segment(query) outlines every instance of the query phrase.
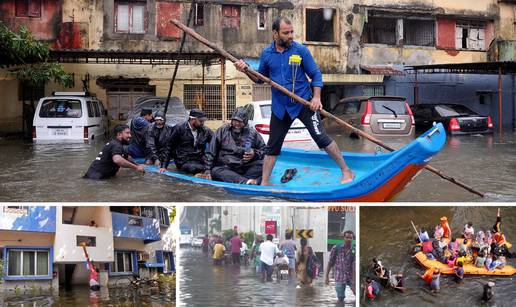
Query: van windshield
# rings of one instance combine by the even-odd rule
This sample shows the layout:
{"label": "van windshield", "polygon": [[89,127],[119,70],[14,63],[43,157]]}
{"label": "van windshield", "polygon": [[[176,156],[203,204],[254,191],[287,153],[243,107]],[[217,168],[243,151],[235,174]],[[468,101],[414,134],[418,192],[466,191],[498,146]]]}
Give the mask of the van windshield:
{"label": "van windshield", "polygon": [[375,100],[374,102],[373,100],[374,109],[374,113],[377,114],[390,114],[401,115],[405,115],[408,113],[405,105],[405,101],[401,100]]}
{"label": "van windshield", "polygon": [[81,103],[79,100],[61,99],[51,99],[43,101],[39,114],[40,118],[82,118],[82,113]]}

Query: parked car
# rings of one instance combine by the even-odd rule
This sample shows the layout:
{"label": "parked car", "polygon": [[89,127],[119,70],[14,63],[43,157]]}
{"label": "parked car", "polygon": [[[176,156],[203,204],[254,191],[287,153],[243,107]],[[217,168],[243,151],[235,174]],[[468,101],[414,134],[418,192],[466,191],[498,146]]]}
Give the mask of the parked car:
{"label": "parked car", "polygon": [[203,239],[202,235],[197,237],[193,238],[191,242],[191,247],[202,247]]}
{"label": "parked car", "polygon": [[450,134],[490,133],[493,133],[493,124],[491,116],[483,116],[463,105],[457,104],[418,104],[413,107],[416,124],[416,128],[423,131],[426,130],[432,126],[434,122],[441,122]]}
{"label": "parked car", "polygon": [[[413,138],[415,135],[415,123],[412,111],[404,97],[384,96],[360,96],[341,99],[329,112],[357,128],[367,133],[376,137],[387,136],[407,136]],[[343,128],[334,121],[326,117],[323,121],[324,127],[328,133],[342,131]],[[350,136],[357,136],[351,132]]]}
{"label": "parked car", "polygon": [[44,97],[40,99],[36,108],[33,120],[32,139],[35,141],[55,141],[70,140],[83,141],[92,140],[105,134],[108,122],[107,117],[107,112],[101,102],[95,97],[86,92],[55,92],[52,96]]}
{"label": "parked car", "polygon": [[[138,99],[135,104],[134,108],[124,116],[127,120],[127,124],[130,125],[132,118],[139,116],[142,109],[152,109],[153,114],[159,111],[164,111],[165,106],[167,97],[146,96]],[[170,97],[169,103],[166,115],[166,123],[170,126],[174,126],[188,119],[189,111],[185,109],[183,102],[177,97]]]}
{"label": "parked car", "polygon": [[[270,122],[272,111],[272,105],[271,100],[267,100],[263,101],[255,101],[244,106],[248,116],[249,122],[249,126],[254,127],[257,132],[261,135],[266,143],[268,142],[270,131]],[[301,143],[313,142],[310,134],[302,122],[297,118],[292,124],[290,129],[285,137],[284,144]]]}

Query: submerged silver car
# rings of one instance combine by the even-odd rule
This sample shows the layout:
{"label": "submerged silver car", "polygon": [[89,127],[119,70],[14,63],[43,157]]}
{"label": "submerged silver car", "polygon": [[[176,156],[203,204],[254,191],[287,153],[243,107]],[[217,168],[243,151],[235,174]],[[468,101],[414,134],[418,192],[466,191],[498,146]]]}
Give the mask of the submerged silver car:
{"label": "submerged silver car", "polygon": [[[413,138],[415,135],[415,123],[412,111],[404,97],[386,96],[359,96],[341,99],[329,112],[357,128],[367,133],[376,137],[387,136],[405,136]],[[330,119],[323,119],[323,125],[327,132],[332,133],[342,131],[342,127]],[[350,136],[356,136],[352,132]]]}

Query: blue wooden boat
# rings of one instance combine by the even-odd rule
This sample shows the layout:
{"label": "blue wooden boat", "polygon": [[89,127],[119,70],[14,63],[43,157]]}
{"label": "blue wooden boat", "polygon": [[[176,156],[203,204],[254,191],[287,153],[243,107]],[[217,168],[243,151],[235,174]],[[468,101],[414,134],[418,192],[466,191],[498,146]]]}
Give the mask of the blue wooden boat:
{"label": "blue wooden boat", "polygon": [[[446,135],[443,126],[439,123],[409,144],[397,151],[386,153],[343,153],[343,157],[348,165],[356,175],[354,181],[343,185],[339,183],[341,175],[340,170],[336,164],[325,152],[290,149],[283,149],[278,159],[271,178],[272,186],[258,186],[220,182],[198,178],[178,172],[170,168],[163,175],[189,181],[198,184],[205,184],[223,188],[233,193],[257,196],[269,196],[294,200],[309,201],[358,201],[375,202],[392,200],[406,186],[429,161],[436,154],[442,149],[446,141]],[[284,183],[279,182],[285,170],[290,168],[297,168],[298,172],[291,181]],[[155,172],[159,170],[156,166],[148,166],[146,171]]]}

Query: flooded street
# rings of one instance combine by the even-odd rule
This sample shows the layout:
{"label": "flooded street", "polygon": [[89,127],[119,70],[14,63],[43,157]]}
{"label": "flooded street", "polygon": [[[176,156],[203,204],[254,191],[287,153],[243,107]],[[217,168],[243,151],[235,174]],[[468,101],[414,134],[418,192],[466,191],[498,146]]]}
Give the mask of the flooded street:
{"label": "flooded street", "polygon": [[66,291],[61,288],[59,295],[45,294],[17,296],[6,298],[2,301],[2,297],[0,297],[0,306],[34,307],[38,306],[88,306],[92,307],[113,306],[119,307],[126,306],[142,306],[147,307],[170,306],[175,306],[175,298],[174,287],[168,287],[164,286],[159,289],[142,287],[135,289],[131,287],[103,288],[98,292],[91,292],[87,286],[77,286],[70,290]]}
{"label": "flooded street", "polygon": [[[378,306],[429,306],[433,304],[443,306],[479,306],[483,285],[489,281],[496,282],[494,303],[487,306],[516,306],[516,289],[514,282],[514,277],[477,277],[467,276],[462,285],[457,284],[452,278],[441,275],[441,292],[434,295],[424,290],[428,288],[415,273],[423,271],[422,267],[411,258],[411,250],[415,242],[415,232],[410,224],[411,219],[417,227],[423,227],[433,230],[441,216],[447,216],[453,235],[458,235],[468,221],[472,221],[475,232],[482,229],[490,229],[496,220],[496,207],[464,207],[362,207],[360,214],[360,267],[361,281],[365,277],[369,269],[372,258],[379,257],[385,267],[393,272],[400,271],[405,275],[408,290],[404,293],[386,289],[382,287],[379,297],[369,305]],[[516,207],[501,207],[502,224],[501,228],[509,242],[516,242]],[[516,258],[508,259],[508,264],[516,265]]]}
{"label": "flooded street", "polygon": [[[249,201],[283,201],[279,199],[264,197],[253,197],[231,194],[220,188],[192,184],[176,179],[149,173],[142,176],[126,169],[121,170],[121,176],[107,181],[92,181],[81,178],[105,142],[96,142],[92,144],[35,144],[18,141],[0,141],[0,164],[2,171],[0,175],[0,201],[174,201],[178,202]],[[450,183],[427,171],[423,171],[398,197],[398,201],[516,201],[516,133],[507,133],[502,144],[496,136],[463,136],[448,138],[446,146],[430,163],[436,167],[480,191],[486,193],[486,197],[482,199]],[[337,136],[336,138],[343,151],[375,151],[375,145],[367,141],[352,139],[346,136]],[[394,146],[401,147],[403,142],[385,141]],[[307,149],[314,149],[310,143]]]}
{"label": "flooded street", "polygon": [[[203,254],[201,249],[196,249],[188,247],[180,247],[180,278],[179,282],[180,292],[180,302],[181,306],[266,306],[336,306],[337,301],[333,283],[328,286],[324,285],[323,277],[319,276],[310,287],[303,287],[297,290],[295,281],[282,280],[278,282],[273,274],[273,282],[264,283],[252,265],[238,267],[231,264],[213,267],[211,258],[207,255]],[[346,292],[346,306],[354,306],[353,295],[349,287]]]}

